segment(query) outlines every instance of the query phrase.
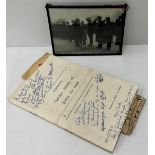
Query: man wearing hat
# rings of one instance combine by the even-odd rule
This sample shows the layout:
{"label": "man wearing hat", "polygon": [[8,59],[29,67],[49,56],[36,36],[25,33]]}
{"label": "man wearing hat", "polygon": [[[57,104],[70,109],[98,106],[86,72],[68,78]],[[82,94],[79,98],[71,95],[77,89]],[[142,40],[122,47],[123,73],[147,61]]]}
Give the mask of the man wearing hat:
{"label": "man wearing hat", "polygon": [[105,21],[102,21],[102,17],[101,16],[97,16],[96,21],[97,21],[96,26],[96,42],[98,42],[98,44],[97,48],[102,48],[103,43],[105,43],[104,33]]}
{"label": "man wearing hat", "polygon": [[116,37],[115,45],[116,45],[120,46],[118,47],[121,48],[122,34],[123,33],[122,30],[123,26],[123,22],[124,21],[120,20],[120,16],[119,18],[117,18],[115,23],[114,24],[114,32],[113,33]]}
{"label": "man wearing hat", "polygon": [[110,50],[113,36],[113,26],[114,26],[110,19],[110,17],[106,17],[105,24],[105,37],[107,45],[107,49]]}
{"label": "man wearing hat", "polygon": [[93,36],[95,28],[93,23],[92,22],[91,18],[89,17],[87,17],[86,20],[87,22],[86,29],[89,40],[89,45],[92,46],[93,42]]}

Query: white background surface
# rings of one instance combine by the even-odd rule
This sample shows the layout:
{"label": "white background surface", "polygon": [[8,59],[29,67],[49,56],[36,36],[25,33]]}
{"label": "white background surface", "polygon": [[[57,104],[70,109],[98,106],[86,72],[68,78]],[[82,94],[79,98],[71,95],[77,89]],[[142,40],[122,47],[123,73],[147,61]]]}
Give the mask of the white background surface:
{"label": "white background surface", "polygon": [[[55,126],[48,122],[7,102],[7,145],[7,155],[74,155],[108,155],[112,154],[106,151],[105,151],[90,143],[85,141],[74,135],[60,128]],[[61,57],[67,60],[96,69],[108,74],[113,75],[125,80],[138,84],[139,88],[139,93],[147,98],[147,53],[148,55],[147,46],[125,46],[123,49],[123,56],[91,56]],[[7,48],[7,96],[17,87],[22,80],[20,75],[37,59],[43,54],[52,49],[49,47],[24,48],[24,47],[19,48],[13,47],[15,48]],[[148,103],[146,102],[136,127],[132,135],[130,136],[121,135],[113,154],[116,155],[147,155],[147,117],[148,113],[147,111]]]}
{"label": "white background surface", "polygon": [[147,44],[148,30],[147,31],[148,25],[147,26],[148,16],[148,0],[73,0],[19,0],[7,0],[7,10],[6,15],[7,17],[6,22],[7,34],[6,32],[7,40],[7,46],[51,46],[49,29],[46,12],[45,5],[48,2],[54,4],[59,4],[63,5],[68,4],[80,4],[90,5],[111,4],[122,4],[126,3],[129,5],[129,9],[127,13],[126,24],[125,29],[124,44],[130,45]]}

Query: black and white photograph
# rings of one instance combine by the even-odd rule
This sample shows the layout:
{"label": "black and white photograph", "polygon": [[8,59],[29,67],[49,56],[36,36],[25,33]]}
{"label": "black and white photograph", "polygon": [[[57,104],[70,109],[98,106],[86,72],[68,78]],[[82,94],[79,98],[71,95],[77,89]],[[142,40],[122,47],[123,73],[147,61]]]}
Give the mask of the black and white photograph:
{"label": "black and white photograph", "polygon": [[84,6],[56,6],[48,5],[46,6],[48,18],[50,31],[51,35],[51,40],[54,54],[57,55],[118,55],[122,54],[123,39],[125,22],[126,13],[127,5],[111,6],[98,6],[94,7]]}

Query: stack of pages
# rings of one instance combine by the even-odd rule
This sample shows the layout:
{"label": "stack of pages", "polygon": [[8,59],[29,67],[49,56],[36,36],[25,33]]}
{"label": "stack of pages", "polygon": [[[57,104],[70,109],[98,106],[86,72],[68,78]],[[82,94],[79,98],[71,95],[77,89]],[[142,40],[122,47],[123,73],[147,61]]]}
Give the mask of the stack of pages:
{"label": "stack of pages", "polygon": [[10,102],[62,128],[69,131],[74,134],[98,146],[111,152],[115,149],[116,144],[121,132],[131,106],[135,98],[138,89],[136,85],[111,76],[105,74],[83,66],[69,62],[51,55],[50,55],[40,67],[38,67],[28,79],[23,81],[21,85],[15,90],[9,98]]}

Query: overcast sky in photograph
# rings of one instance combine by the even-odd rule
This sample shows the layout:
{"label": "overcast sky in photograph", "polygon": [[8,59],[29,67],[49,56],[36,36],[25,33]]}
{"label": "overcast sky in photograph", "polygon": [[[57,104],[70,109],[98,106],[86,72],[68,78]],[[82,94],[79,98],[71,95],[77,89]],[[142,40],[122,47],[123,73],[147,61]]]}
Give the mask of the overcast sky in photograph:
{"label": "overcast sky in photograph", "polygon": [[118,16],[122,15],[123,9],[119,8],[83,8],[85,9],[77,8],[51,8],[49,9],[51,21],[53,22],[57,21],[58,18],[63,18],[70,22],[72,19],[79,18],[85,22],[86,22],[86,17],[91,17],[95,18],[97,16],[101,16],[103,20],[104,19],[107,17],[110,17],[111,19],[111,21],[115,21]]}

